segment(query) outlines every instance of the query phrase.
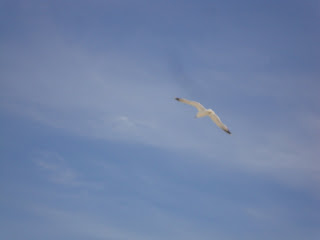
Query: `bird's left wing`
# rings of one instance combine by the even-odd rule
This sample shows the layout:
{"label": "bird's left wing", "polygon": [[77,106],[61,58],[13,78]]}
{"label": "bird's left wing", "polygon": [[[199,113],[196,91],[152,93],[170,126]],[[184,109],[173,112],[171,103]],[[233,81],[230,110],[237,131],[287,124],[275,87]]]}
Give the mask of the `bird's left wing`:
{"label": "bird's left wing", "polygon": [[197,111],[202,111],[207,110],[203,107],[204,106],[199,103],[200,102],[191,101],[186,99],[180,98],[175,98],[177,101],[185,103],[195,107],[199,110]]}
{"label": "bird's left wing", "polygon": [[209,116],[216,125],[229,134],[231,134],[231,133],[226,125],[224,125],[218,116],[219,115],[217,115],[214,113],[210,113]]}

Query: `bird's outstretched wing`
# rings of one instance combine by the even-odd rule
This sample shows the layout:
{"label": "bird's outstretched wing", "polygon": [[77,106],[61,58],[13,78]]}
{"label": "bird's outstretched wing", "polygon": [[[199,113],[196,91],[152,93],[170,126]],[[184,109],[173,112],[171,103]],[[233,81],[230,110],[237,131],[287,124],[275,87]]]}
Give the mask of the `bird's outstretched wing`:
{"label": "bird's outstretched wing", "polygon": [[231,133],[226,125],[224,125],[218,116],[219,115],[217,115],[214,113],[210,113],[209,116],[216,125],[229,134],[231,134]]}
{"label": "bird's outstretched wing", "polygon": [[206,109],[199,103],[194,101],[190,101],[182,98],[175,98],[177,101],[185,103],[195,107],[199,110],[197,111],[205,111]]}

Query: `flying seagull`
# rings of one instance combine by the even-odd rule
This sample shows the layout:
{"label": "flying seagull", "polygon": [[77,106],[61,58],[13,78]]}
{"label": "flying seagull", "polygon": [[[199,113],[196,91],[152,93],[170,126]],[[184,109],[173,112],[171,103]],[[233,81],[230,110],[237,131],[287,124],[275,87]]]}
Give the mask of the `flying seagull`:
{"label": "flying seagull", "polygon": [[203,107],[200,103],[194,101],[190,101],[186,99],[180,98],[175,98],[177,101],[182,102],[188,104],[197,108],[198,112],[196,116],[196,118],[205,117],[205,116],[209,116],[216,125],[229,134],[231,134],[231,133],[226,125],[224,125],[216,113],[211,109],[207,109]]}

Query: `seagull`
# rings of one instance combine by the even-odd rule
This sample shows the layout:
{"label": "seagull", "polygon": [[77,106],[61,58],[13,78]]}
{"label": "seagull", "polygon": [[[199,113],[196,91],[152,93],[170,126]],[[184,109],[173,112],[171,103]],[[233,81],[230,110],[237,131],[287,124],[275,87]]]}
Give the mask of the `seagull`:
{"label": "seagull", "polygon": [[175,98],[177,101],[188,104],[197,108],[198,112],[196,116],[196,118],[205,117],[205,116],[209,116],[216,125],[229,134],[231,134],[231,133],[226,125],[224,125],[216,113],[211,109],[207,109],[202,105],[198,102],[192,101],[186,99],[180,98]]}

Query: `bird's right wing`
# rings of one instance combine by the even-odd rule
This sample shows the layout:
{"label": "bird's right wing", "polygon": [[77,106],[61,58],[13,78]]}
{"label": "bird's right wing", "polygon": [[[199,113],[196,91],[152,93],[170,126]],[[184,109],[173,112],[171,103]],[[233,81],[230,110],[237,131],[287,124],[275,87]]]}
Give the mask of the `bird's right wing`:
{"label": "bird's right wing", "polygon": [[197,111],[202,111],[207,110],[199,103],[194,101],[186,100],[188,99],[179,98],[175,98],[177,101],[185,103],[195,107],[199,110]]}
{"label": "bird's right wing", "polygon": [[209,116],[216,125],[229,134],[231,134],[231,133],[226,125],[224,125],[218,116],[219,115],[217,115],[214,113],[210,113]]}

